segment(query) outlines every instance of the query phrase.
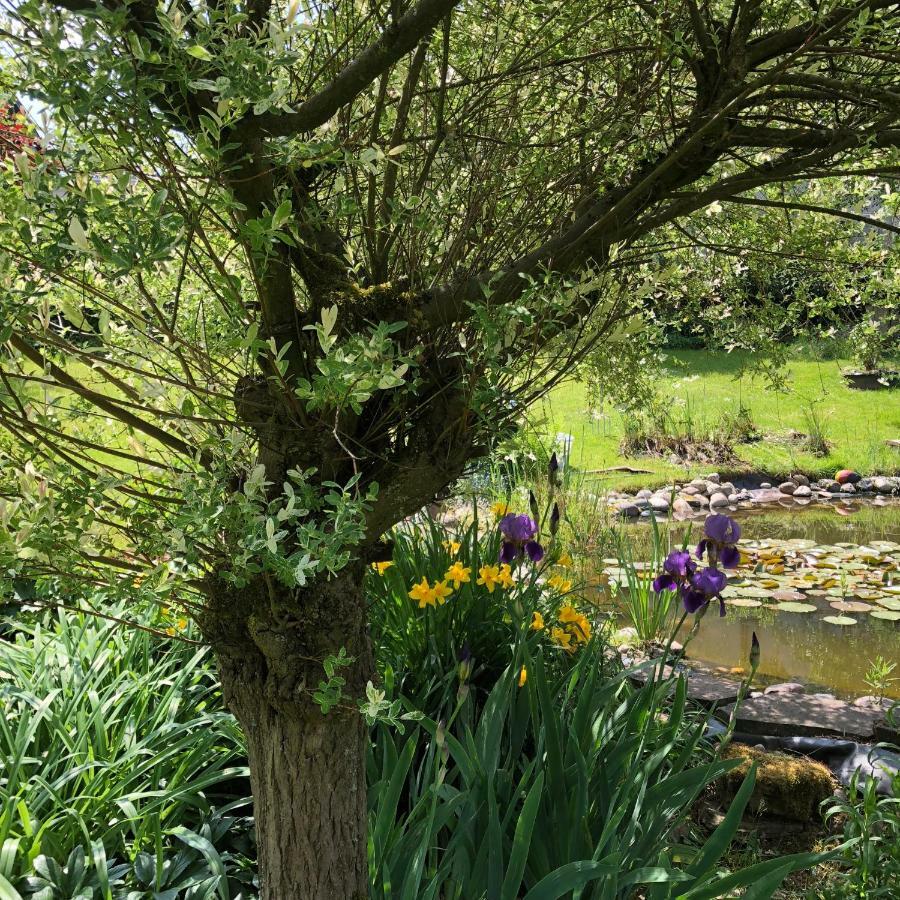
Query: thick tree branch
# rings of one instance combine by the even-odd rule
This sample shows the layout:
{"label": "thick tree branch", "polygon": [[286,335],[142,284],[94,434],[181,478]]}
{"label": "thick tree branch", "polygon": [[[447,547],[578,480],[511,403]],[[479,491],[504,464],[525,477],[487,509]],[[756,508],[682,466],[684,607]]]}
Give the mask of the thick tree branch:
{"label": "thick tree branch", "polygon": [[823,31],[833,28],[867,10],[871,12],[888,9],[900,9],[900,4],[895,0],[868,0],[854,5],[836,8],[818,21],[809,21],[800,25],[758,38],[750,43],[748,49],[748,64],[752,67],[756,67],[789,52],[796,51]]}
{"label": "thick tree branch", "polygon": [[728,144],[732,147],[773,148],[805,150],[824,149],[832,145],[843,148],[848,140],[859,146],[865,145],[875,148],[888,148],[900,146],[900,128],[886,128],[862,132],[851,128],[814,130],[802,128],[791,129],[761,126],[736,125],[729,133]]}
{"label": "thick tree branch", "polygon": [[385,30],[379,38],[350,63],[324,88],[300,104],[294,113],[286,114],[268,113],[251,118],[240,128],[248,128],[273,136],[285,136],[309,131],[323,124],[370,85],[375,79],[416,47],[453,8],[459,0],[421,0],[418,4]]}

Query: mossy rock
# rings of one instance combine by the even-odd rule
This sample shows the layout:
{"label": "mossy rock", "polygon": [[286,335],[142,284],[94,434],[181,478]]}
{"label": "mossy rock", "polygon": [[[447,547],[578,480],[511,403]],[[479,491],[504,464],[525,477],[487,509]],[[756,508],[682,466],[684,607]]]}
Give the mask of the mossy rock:
{"label": "mossy rock", "polygon": [[730,802],[738,791],[753,762],[757,764],[756,783],[746,811],[750,813],[778,817],[806,823],[821,821],[820,804],[835,793],[836,783],[829,769],[823,764],[804,757],[776,751],[759,750],[744,744],[734,743],[724,749],[722,758],[742,760],[741,764],[721,778],[717,784],[722,801]]}

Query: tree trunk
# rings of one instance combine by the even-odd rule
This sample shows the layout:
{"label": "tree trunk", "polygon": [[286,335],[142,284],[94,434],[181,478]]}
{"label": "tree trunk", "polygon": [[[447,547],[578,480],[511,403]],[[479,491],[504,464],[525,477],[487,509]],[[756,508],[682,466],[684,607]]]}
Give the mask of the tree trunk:
{"label": "tree trunk", "polygon": [[232,689],[232,703],[247,739],[257,836],[258,862],[263,900],[365,900],[368,894],[365,754],[367,733],[360,714],[333,710],[326,714],[300,706],[293,710],[269,705],[264,697],[249,690],[239,701]]}
{"label": "tree trunk", "polygon": [[[264,578],[237,592],[220,583],[213,592],[214,614],[204,621],[206,634],[217,653],[224,697],[243,729],[247,741],[256,827],[262,900],[364,900],[368,897],[366,756],[368,732],[357,704],[374,672],[362,592],[363,563],[356,562],[336,577],[291,592]],[[327,677],[322,662],[344,649],[354,662],[335,672],[346,679],[340,702],[324,715],[312,695]]]}

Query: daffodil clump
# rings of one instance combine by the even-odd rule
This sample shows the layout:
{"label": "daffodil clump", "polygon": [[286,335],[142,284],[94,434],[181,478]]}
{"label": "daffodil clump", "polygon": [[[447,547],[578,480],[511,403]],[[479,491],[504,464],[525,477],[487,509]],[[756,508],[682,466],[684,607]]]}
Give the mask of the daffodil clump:
{"label": "daffodil clump", "polygon": [[[492,504],[488,514],[473,501],[472,516],[458,516],[462,524],[450,530],[440,518],[424,514],[395,529],[385,540],[385,560],[372,563],[367,587],[372,635],[383,670],[402,681],[403,694],[425,704],[457,706],[468,691],[484,691],[498,679],[514,659],[515,649],[522,642],[548,650],[556,668],[569,668],[573,655],[591,640],[592,624],[577,608],[575,562],[563,542],[565,500],[558,483],[558,466],[551,465],[548,474],[551,490],[543,507],[531,491],[526,505],[507,500]],[[518,676],[524,685],[529,675],[518,659]],[[456,669],[455,691],[445,675]],[[437,701],[434,696],[446,690],[447,696]]]}
{"label": "daffodil clump", "polygon": [[[565,604],[556,615],[557,622],[549,628],[549,636],[552,643],[559,648],[570,654],[575,653],[577,649],[590,641],[592,634],[592,627],[587,617],[570,604]],[[531,629],[535,631],[547,631],[548,627],[541,612],[535,611],[532,615]]]}
{"label": "daffodil clump", "polygon": [[427,578],[423,577],[420,583],[415,584],[408,595],[413,601],[417,601],[420,609],[430,606],[443,605],[453,593],[446,580],[440,581],[431,586]]}

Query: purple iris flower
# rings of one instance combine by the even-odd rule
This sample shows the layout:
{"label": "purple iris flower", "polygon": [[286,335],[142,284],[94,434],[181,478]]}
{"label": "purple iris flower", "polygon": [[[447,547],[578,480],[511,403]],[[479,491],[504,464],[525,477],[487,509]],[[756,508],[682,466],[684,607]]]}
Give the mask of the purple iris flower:
{"label": "purple iris flower", "polygon": [[689,551],[683,550],[675,550],[668,555],[663,564],[663,572],[659,574],[653,582],[652,588],[657,594],[664,590],[679,591],[685,610],[689,613],[695,613],[706,605],[714,597],[720,597],[720,615],[725,616],[724,602],[719,595],[727,583],[726,575],[713,566],[699,570]]}
{"label": "purple iris flower", "polygon": [[704,537],[700,542],[696,551],[697,557],[702,560],[704,555],[708,553],[710,565],[714,566],[719,562],[725,568],[736,568],[740,560],[740,554],[736,546],[741,534],[740,526],[735,520],[725,515],[718,514],[709,516],[704,522]]}
{"label": "purple iris flower", "polygon": [[536,539],[538,531],[536,521],[529,516],[522,514],[508,514],[500,520],[499,526],[503,540],[500,552],[500,562],[509,564],[525,554],[535,563],[539,562],[544,556],[544,549]]}
{"label": "purple iris flower", "polygon": [[681,590],[682,601],[685,609],[688,613],[695,613],[708,603],[714,597],[719,597],[720,607],[720,616],[725,616],[725,606],[720,594],[727,584],[727,576],[722,572],[712,567],[707,567],[694,574]]}
{"label": "purple iris flower", "polygon": [[685,550],[676,550],[669,554],[663,564],[663,572],[653,581],[653,589],[657,594],[664,590],[675,590],[696,571],[697,566],[692,560],[690,552]]}

